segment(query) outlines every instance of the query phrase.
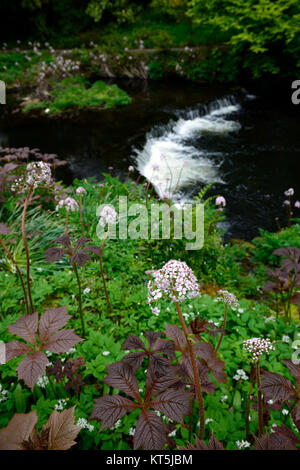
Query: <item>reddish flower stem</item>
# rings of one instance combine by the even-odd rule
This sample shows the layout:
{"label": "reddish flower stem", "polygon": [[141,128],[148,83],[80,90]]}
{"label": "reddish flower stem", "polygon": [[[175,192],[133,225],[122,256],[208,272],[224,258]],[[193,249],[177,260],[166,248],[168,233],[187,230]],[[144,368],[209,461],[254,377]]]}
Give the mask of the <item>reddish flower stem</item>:
{"label": "reddish flower stem", "polygon": [[22,235],[26,256],[26,260],[27,266],[26,270],[27,278],[27,288],[29,300],[31,311],[31,313],[34,313],[34,309],[33,304],[31,292],[30,281],[30,260],[29,256],[28,247],[25,231],[25,225],[26,213],[28,205],[32,190],[32,186],[28,191],[27,196],[26,196],[23,210],[22,219]]}
{"label": "reddish flower stem", "polygon": [[256,364],[256,376],[258,392],[258,407],[259,427],[259,436],[260,438],[263,434],[263,410],[262,395],[260,390],[261,384],[260,374],[260,370],[259,359]]}
{"label": "reddish flower stem", "polygon": [[85,236],[84,233],[83,219],[82,216],[82,197],[80,193],[80,218],[81,230],[83,238]]}
{"label": "reddish flower stem", "polygon": [[199,436],[200,440],[203,439],[205,430],[205,419],[204,404],[199,375],[196,359],[194,354],[192,341],[189,337],[189,333],[184,320],[180,306],[178,302],[175,302],[176,309],[183,329],[184,334],[186,338],[190,355],[193,371],[195,381],[195,385],[199,406],[200,428],[199,432]]}

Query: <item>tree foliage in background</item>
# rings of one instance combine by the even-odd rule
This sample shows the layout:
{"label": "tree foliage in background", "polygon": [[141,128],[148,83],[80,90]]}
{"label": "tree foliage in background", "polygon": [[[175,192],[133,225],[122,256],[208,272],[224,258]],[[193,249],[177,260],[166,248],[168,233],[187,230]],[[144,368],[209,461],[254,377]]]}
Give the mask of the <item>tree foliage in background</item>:
{"label": "tree foliage in background", "polygon": [[88,5],[86,12],[97,22],[101,20],[104,14],[108,14],[113,17],[115,21],[119,24],[129,22],[133,22],[135,19],[137,14],[141,12],[143,7],[144,2],[136,0],[91,0]]}
{"label": "tree foliage in background", "polygon": [[152,0],[151,5],[152,8],[163,13],[176,18],[179,22],[181,18],[182,19],[185,14],[187,10],[188,0]]}
{"label": "tree foliage in background", "polygon": [[254,77],[258,77],[265,73],[277,74],[296,67],[300,68],[300,0],[190,0],[187,14],[199,25],[211,25],[225,32],[229,32],[231,36],[229,42],[233,47],[234,53],[241,54],[244,60],[244,66],[251,69]]}

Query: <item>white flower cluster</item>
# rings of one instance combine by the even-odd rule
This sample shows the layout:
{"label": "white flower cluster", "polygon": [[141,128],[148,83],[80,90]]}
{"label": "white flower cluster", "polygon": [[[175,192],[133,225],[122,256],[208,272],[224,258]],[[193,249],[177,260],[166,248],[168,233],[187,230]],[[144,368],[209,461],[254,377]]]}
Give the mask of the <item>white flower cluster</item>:
{"label": "white flower cluster", "polygon": [[45,388],[47,384],[48,385],[49,384],[49,380],[47,376],[40,376],[35,384],[41,388]]}
{"label": "white flower cluster", "polygon": [[248,376],[243,369],[238,369],[236,372],[236,373],[233,378],[233,379],[238,381],[239,380],[248,380]]}
{"label": "white flower cluster", "polygon": [[120,418],[119,420],[117,420],[115,424],[109,429],[114,430],[115,430],[120,426],[121,422]]}
{"label": "white flower cluster", "polygon": [[272,350],[275,350],[275,347],[274,347],[269,339],[257,338],[252,338],[243,342],[243,349],[247,351],[251,354],[254,361],[257,361],[262,354],[264,353],[268,353]]}
{"label": "white flower cluster", "polygon": [[222,301],[226,304],[231,306],[234,307],[238,307],[239,305],[239,304],[235,296],[231,293],[226,290],[219,290],[218,293],[221,296],[217,297],[217,300]]}
{"label": "white flower cluster", "polygon": [[285,196],[290,197],[288,196],[293,196],[294,194],[294,189],[292,188],[290,188],[284,192]]}
{"label": "white flower cluster", "polygon": [[251,445],[248,441],[244,440],[240,441],[236,441],[236,444],[239,450],[247,448],[251,446]]}
{"label": "white flower cluster", "polygon": [[68,198],[62,199],[60,200],[56,207],[56,211],[57,211],[62,208],[65,207],[65,208],[69,213],[70,209],[72,213],[78,210],[79,208],[79,206],[76,200],[70,197],[66,197]]}
{"label": "white flower cluster", "polygon": [[94,430],[94,426],[89,423],[88,422],[85,418],[79,418],[76,424],[82,428],[86,428],[88,431],[92,432]]}
{"label": "white flower cluster", "polygon": [[116,223],[118,219],[118,215],[114,208],[110,205],[106,205],[108,206],[104,206],[100,214],[99,224],[103,227],[104,227],[108,224],[109,225],[115,224]]}
{"label": "white flower cluster", "polygon": [[26,190],[30,188],[35,189],[40,185],[46,186],[52,183],[51,174],[51,168],[49,164],[42,161],[38,162],[32,162],[27,165],[26,170],[24,175],[16,180],[14,182],[11,188],[13,192],[22,191]]}
{"label": "white flower cluster", "polygon": [[0,385],[0,403],[8,399],[7,395],[8,391],[4,389],[3,388],[1,384]]}
{"label": "white flower cluster", "polygon": [[67,401],[64,399],[59,399],[57,403],[55,405],[55,410],[59,411],[63,411],[67,405]]}

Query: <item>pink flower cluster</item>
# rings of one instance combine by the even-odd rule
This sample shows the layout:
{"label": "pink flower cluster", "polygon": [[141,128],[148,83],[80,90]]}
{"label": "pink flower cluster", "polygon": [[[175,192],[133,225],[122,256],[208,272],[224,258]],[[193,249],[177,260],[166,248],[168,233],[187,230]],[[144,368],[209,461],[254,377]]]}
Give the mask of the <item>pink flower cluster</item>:
{"label": "pink flower cluster", "polygon": [[216,299],[224,302],[224,303],[234,307],[238,307],[239,305],[239,304],[235,296],[231,293],[226,290],[219,290],[218,293],[221,296]]}
{"label": "pink flower cluster", "polygon": [[99,224],[103,227],[104,227],[107,225],[111,225],[117,223],[118,217],[118,215],[113,206],[109,205],[105,206],[104,206],[100,214]]}
{"label": "pink flower cluster", "polygon": [[220,196],[216,198],[215,204],[219,207],[225,207],[226,205],[226,201],[224,197],[222,196]]}
{"label": "pink flower cluster", "polygon": [[62,199],[60,200],[56,207],[56,210],[58,210],[64,207],[69,213],[70,209],[72,213],[78,210],[79,208],[79,206],[76,200],[70,197],[66,197],[68,198]]}
{"label": "pink flower cluster", "polygon": [[243,349],[247,351],[251,354],[254,361],[256,362],[263,353],[268,353],[272,350],[275,350],[275,347],[274,347],[269,339],[257,338],[252,338],[243,342]]}
{"label": "pink flower cluster", "polygon": [[82,194],[86,194],[86,190],[82,187],[81,186],[76,189],[76,194],[80,195]]}
{"label": "pink flower cluster", "polygon": [[193,298],[200,295],[200,290],[198,282],[192,270],[187,265],[185,262],[174,260],[170,260],[160,269],[153,272],[152,274],[153,278],[148,283],[148,298],[147,302],[154,314],[158,315],[159,311],[157,307],[153,307],[152,303],[165,296],[176,302],[181,302],[187,298]]}

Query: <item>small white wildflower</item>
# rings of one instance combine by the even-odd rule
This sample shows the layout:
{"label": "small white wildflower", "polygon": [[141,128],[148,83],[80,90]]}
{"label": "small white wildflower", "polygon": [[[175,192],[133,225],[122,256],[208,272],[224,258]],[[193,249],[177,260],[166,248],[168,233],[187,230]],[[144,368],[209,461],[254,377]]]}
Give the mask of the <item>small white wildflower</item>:
{"label": "small white wildflower", "polygon": [[290,340],[289,336],[285,335],[282,336],[282,341],[289,344]]}
{"label": "small white wildflower", "polygon": [[48,385],[49,384],[49,380],[47,376],[40,376],[35,384],[41,388],[45,388],[47,384]]}
{"label": "small white wildflower", "polygon": [[55,405],[55,410],[59,411],[63,411],[67,405],[67,401],[64,399],[59,399],[57,403]]}
{"label": "small white wildflower", "polygon": [[244,449],[249,447],[252,445],[247,441],[243,440],[241,441],[236,441],[236,446],[237,444],[238,449]]}
{"label": "small white wildflower", "polygon": [[289,413],[290,412],[286,409],[283,409],[282,412],[283,415],[288,415]]}
{"label": "small white wildflower", "polygon": [[86,287],[83,291],[83,294],[89,294],[91,291],[91,289],[87,287],[87,289]]}
{"label": "small white wildflower", "polygon": [[102,352],[103,356],[108,356],[110,353],[110,351],[104,351]]}

